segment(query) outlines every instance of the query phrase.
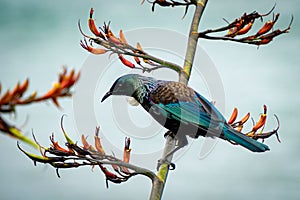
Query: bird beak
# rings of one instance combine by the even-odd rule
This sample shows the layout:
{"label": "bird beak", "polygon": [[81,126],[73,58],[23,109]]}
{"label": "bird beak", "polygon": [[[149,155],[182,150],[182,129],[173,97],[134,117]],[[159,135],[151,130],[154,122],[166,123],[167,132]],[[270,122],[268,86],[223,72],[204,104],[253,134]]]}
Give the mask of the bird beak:
{"label": "bird beak", "polygon": [[112,95],[112,91],[111,93],[110,91],[106,93],[103,97],[101,101],[102,102],[110,96]]}

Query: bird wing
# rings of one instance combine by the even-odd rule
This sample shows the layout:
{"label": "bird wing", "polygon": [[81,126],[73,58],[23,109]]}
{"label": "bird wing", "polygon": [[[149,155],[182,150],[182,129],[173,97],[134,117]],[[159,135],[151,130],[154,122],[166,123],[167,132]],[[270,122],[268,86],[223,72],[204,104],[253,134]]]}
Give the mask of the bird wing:
{"label": "bird wing", "polygon": [[193,103],[187,102],[180,102],[176,103],[162,104],[163,103],[156,104],[158,110],[161,109],[161,112],[167,114],[166,117],[173,118],[178,120],[186,124],[190,123],[204,127],[209,127],[211,119],[211,117],[206,113],[202,111],[201,110],[199,106]]}
{"label": "bird wing", "polygon": [[222,138],[226,140],[232,141],[243,146],[248,149],[254,152],[263,152],[269,150],[269,147],[253,139],[246,136],[230,127],[226,122],[223,116],[212,103],[192,89],[182,84],[175,82],[163,82],[150,94],[150,103],[152,108],[156,113],[158,115],[162,115],[167,118],[172,119],[178,120],[180,123],[184,123],[201,129],[209,134],[209,136],[218,136],[222,133]]}
{"label": "bird wing", "polygon": [[156,110],[162,114],[166,115],[165,117],[176,119],[184,123],[190,123],[206,128],[219,125],[218,121],[219,122],[224,122],[225,120],[219,111],[215,108],[213,104],[192,89],[188,87],[183,84],[176,82],[161,82],[156,89],[151,92],[150,97],[150,101],[152,105]]}
{"label": "bird wing", "polygon": [[227,120],[224,117],[214,105],[204,97],[195,91],[194,90],[196,98],[195,102],[196,101],[198,105],[201,105],[206,112],[207,113],[211,116],[214,120],[219,121],[225,122]]}

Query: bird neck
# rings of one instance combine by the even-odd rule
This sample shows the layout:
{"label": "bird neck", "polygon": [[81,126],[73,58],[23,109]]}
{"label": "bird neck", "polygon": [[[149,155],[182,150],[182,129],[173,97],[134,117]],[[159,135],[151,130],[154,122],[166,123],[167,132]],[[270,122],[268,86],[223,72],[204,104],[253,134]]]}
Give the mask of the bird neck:
{"label": "bird neck", "polygon": [[154,78],[147,77],[147,78],[136,81],[135,90],[135,91],[132,96],[133,97],[141,104],[145,103],[146,100],[148,100],[149,96],[152,90],[153,91],[157,86],[157,80],[153,79]]}

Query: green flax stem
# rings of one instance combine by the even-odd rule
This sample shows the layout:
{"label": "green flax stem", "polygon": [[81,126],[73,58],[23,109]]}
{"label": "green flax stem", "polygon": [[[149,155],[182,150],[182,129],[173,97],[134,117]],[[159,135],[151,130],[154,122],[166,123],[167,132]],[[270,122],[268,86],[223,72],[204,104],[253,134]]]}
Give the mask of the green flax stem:
{"label": "green flax stem", "polygon": [[[208,0],[195,0],[196,7],[190,30],[185,59],[184,66],[181,71],[179,77],[179,82],[187,84],[189,80],[191,72],[198,41],[198,30],[201,17]],[[161,200],[164,188],[167,178],[169,170],[169,164],[172,160],[172,154],[164,162],[160,167],[157,175],[153,182],[152,188],[149,200]],[[165,144],[164,151],[162,157],[163,158],[170,152],[175,148],[176,139],[168,136]]]}
{"label": "green flax stem", "polygon": [[197,48],[198,36],[198,32],[200,20],[208,0],[198,0],[197,3],[196,9],[194,15],[190,30],[188,42],[185,59],[184,66],[182,72],[180,73],[179,82],[186,84],[187,84],[190,77],[191,72],[195,54]]}
{"label": "green flax stem", "polygon": [[[169,170],[169,163],[171,163],[173,155],[170,155],[161,165],[159,169],[159,171],[155,178],[156,179],[152,179],[152,188],[150,196],[150,200],[161,200],[164,188],[167,178]],[[164,157],[175,148],[175,145],[176,139],[170,136],[169,135],[166,139],[164,150],[162,157],[162,158],[166,158]]]}

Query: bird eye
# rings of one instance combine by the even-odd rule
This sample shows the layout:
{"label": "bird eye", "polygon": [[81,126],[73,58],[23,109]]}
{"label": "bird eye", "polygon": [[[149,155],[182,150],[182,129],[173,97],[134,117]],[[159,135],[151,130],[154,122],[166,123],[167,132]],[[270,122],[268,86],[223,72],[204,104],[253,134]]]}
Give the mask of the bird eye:
{"label": "bird eye", "polygon": [[119,83],[118,86],[121,87],[122,87],[122,83]]}

